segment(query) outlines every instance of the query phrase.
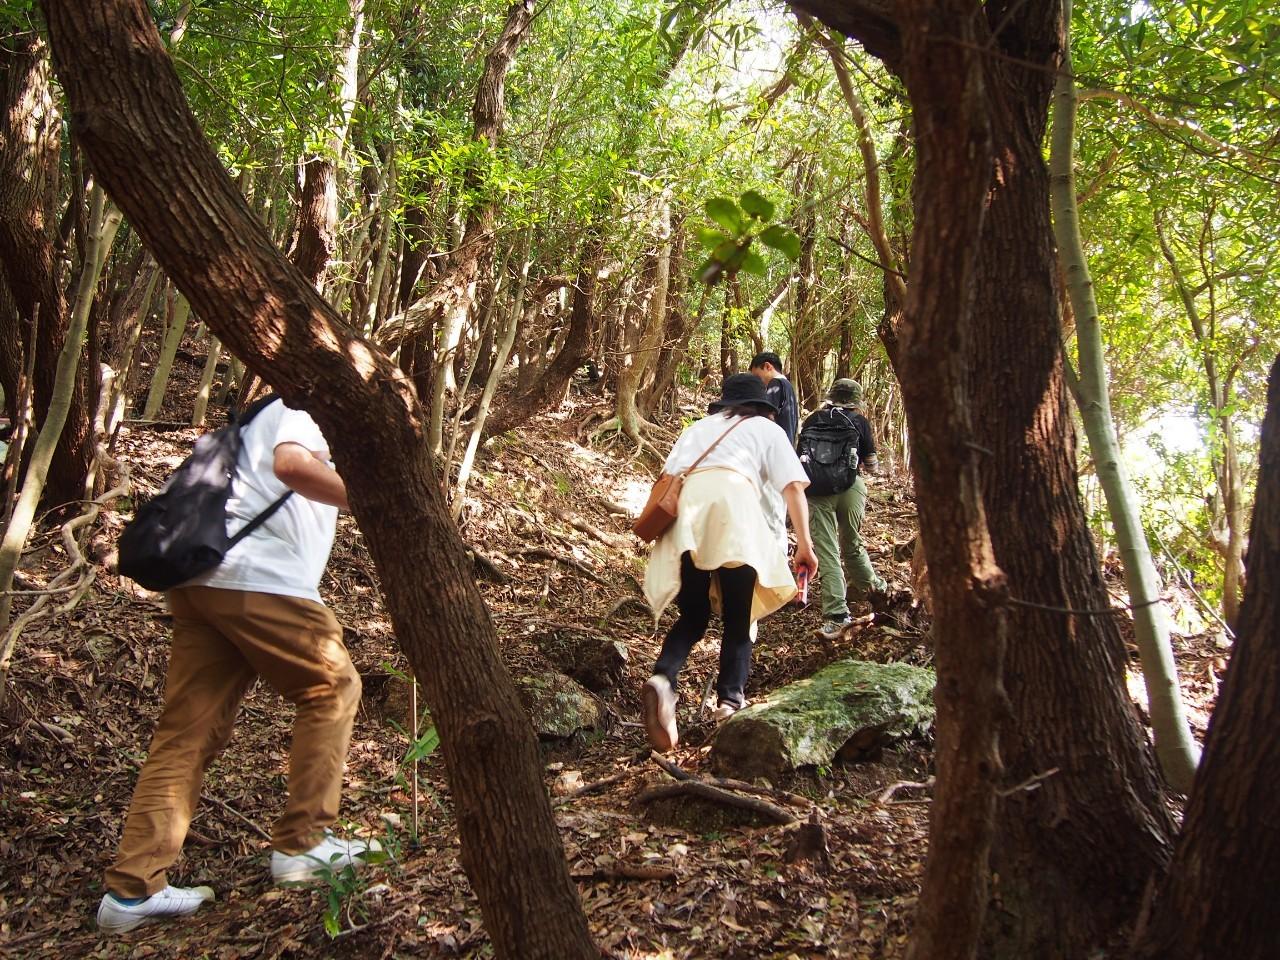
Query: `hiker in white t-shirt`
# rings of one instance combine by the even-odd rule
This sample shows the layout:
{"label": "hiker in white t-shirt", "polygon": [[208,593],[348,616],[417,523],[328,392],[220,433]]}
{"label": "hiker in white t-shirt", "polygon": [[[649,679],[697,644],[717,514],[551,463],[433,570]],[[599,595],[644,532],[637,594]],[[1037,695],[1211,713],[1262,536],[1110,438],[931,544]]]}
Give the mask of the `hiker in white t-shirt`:
{"label": "hiker in white t-shirt", "polygon": [[654,673],[642,690],[645,727],[653,747],[666,752],[679,741],[674,712],[676,680],[691,650],[706,631],[714,604],[718,604],[723,622],[715,717],[723,720],[743,706],[751,654],[751,628],[755,621],[784,605],[797,591],[785,548],[771,530],[762,505],[762,492],[773,489],[786,503],[798,543],[794,563],[814,573],[818,563],[811,546],[805,488],[809,481],[783,429],[771,418],[776,412],[761,380],[749,373],[727,377],[719,400],[709,406],[709,416],[685,429],[670,453],[663,471],[674,474],[698,465],[683,481],[675,523],[655,542],[645,574],[645,596],[656,618],[674,598],[681,613],[666,637]]}
{"label": "hiker in white t-shirt", "polygon": [[276,883],[302,882],[359,862],[372,845],[337,837],[328,830],[337,818],[344,765],[362,682],[342,642],[342,628],[320,598],[318,587],[334,539],[338,510],[347,506],[345,485],[329,462],[328,444],[310,416],[278,402],[268,404],[241,432],[242,446],[227,511],[227,532],[232,535],[290,490],[294,493],[259,527],[230,550],[218,568],[166,593],[173,620],[173,639],[163,710],[131,803],[116,860],[105,874],[106,891],[97,913],[100,930],[121,933],[151,920],[194,913],[214,892],[208,887],[171,887],[166,872],[178,857],[199,797],[205,768],[228,741],[243,696],[259,675],[296,707],[285,810],[272,828],[271,872]]}

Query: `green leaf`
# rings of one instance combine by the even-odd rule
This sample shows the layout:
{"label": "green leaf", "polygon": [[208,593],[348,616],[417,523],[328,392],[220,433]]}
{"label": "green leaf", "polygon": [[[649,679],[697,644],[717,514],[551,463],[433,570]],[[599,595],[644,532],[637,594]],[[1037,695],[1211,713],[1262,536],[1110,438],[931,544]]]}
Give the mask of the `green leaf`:
{"label": "green leaf", "polygon": [[722,231],[709,227],[702,226],[697,229],[697,237],[700,244],[708,250],[712,249],[727,241],[731,238]]}
{"label": "green leaf", "polygon": [[801,240],[794,230],[777,224],[768,227],[757,236],[760,242],[780,252],[793,262],[799,258],[801,250]]}
{"label": "green leaf", "polygon": [[774,204],[758,192],[754,190],[748,190],[742,194],[739,201],[742,209],[748,214],[762,221],[769,221],[773,219],[775,208]]}
{"label": "green leaf", "polygon": [[722,197],[712,197],[705,202],[705,209],[708,217],[734,235],[742,232],[742,221],[739,209],[732,200]]}
{"label": "green leaf", "polygon": [[767,265],[763,257],[757,252],[753,250],[748,250],[741,263],[740,270],[756,276],[763,277],[767,274]]}

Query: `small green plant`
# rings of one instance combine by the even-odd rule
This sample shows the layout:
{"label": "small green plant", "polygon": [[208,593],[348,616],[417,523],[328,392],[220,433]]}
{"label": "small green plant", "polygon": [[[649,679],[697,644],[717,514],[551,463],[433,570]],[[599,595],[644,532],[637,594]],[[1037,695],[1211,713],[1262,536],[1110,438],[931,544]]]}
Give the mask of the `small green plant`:
{"label": "small green plant", "polygon": [[[317,879],[327,886],[326,905],[323,920],[324,931],[331,938],[337,937],[343,928],[343,915],[351,926],[356,925],[351,913],[358,912],[362,921],[368,918],[360,903],[360,896],[369,886],[368,876],[357,870],[354,864],[348,863],[339,868],[314,857],[319,865],[316,872]],[[384,851],[371,849],[361,858],[366,865],[375,865],[385,862],[390,856]],[[334,854],[334,861],[340,858],[341,854]]]}
{"label": "small green plant", "polygon": [[705,202],[706,215],[719,227],[704,226],[698,229],[698,238],[703,247],[711,252],[699,270],[699,278],[706,284],[713,285],[725,276],[731,277],[741,271],[760,276],[766,275],[767,265],[763,256],[752,246],[756,241],[779,252],[793,262],[799,258],[801,247],[800,237],[790,227],[774,222],[775,204],[755,190],[747,190],[736,201],[726,197],[712,197]]}

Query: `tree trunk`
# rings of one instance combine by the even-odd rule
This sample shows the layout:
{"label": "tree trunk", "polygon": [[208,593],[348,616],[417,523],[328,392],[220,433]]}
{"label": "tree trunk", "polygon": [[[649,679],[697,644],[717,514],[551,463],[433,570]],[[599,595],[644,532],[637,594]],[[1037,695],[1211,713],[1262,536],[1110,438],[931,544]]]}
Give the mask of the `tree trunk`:
{"label": "tree trunk", "polygon": [[172,369],[173,362],[184,335],[191,312],[191,303],[179,291],[171,302],[172,306],[162,341],[160,353],[151,375],[151,381],[141,418],[149,421],[156,419],[162,407]]}
{"label": "tree trunk", "polygon": [[456,804],[462,862],[477,896],[497,957],[552,959],[597,957],[564,855],[541,776],[539,753],[528,720],[498,654],[493,624],[474,583],[471,565],[444,503],[426,444],[422,411],[408,382],[388,358],[350,331],[298,271],[279,254],[202,137],[144,0],[44,0],[59,77],[70,101],[76,134],[95,169],[158,260],[230,351],[252,363],[290,404],[310,412],[325,433],[381,578],[394,629],[425,692],[437,726]]}
{"label": "tree trunk", "polygon": [[1141,504],[1123,463],[1110,404],[1107,370],[1100,318],[1079,227],[1073,159],[1076,97],[1069,36],[1071,0],[1064,0],[1065,44],[1062,71],[1057,75],[1051,153],[1051,186],[1058,253],[1074,313],[1080,377],[1067,376],[1088,436],[1099,482],[1104,493],[1123,561],[1126,587],[1133,607],[1134,631],[1141,659],[1157,753],[1163,771],[1171,786],[1183,795],[1189,792],[1200,752],[1191,735],[1184,711],[1170,639],[1170,626],[1160,597],[1161,587],[1141,518]]}
{"label": "tree trunk", "polygon": [[1137,960],[1272,960],[1280,943],[1280,913],[1273,908],[1274,892],[1280,888],[1280,821],[1276,816],[1275,780],[1280,764],[1280,738],[1273,734],[1280,722],[1280,703],[1275,696],[1280,684],[1280,356],[1271,368],[1266,417],[1262,427],[1256,496],[1247,561],[1249,575],[1233,654],[1207,734],[1205,747],[1166,882],[1156,900],[1149,924],[1139,937],[1134,955]]}
{"label": "tree trunk", "polygon": [[[379,339],[416,338],[423,329],[440,330],[440,340],[430,378],[430,442],[434,453],[442,452],[444,394],[448,384],[444,372],[452,365],[462,326],[474,301],[477,279],[492,268],[496,203],[492,201],[477,205],[468,212],[461,242],[448,255],[438,283],[428,295],[405,310],[400,319],[386,324]],[[473,136],[492,150],[498,147],[505,118],[505,80],[531,24],[534,10],[532,0],[516,0],[508,9],[502,33],[487,56],[473,105]],[[465,172],[464,189],[474,190],[482,186],[482,172],[474,167]]]}
{"label": "tree trunk", "polygon": [[[42,430],[49,408],[68,322],[66,301],[58,280],[57,255],[54,246],[61,123],[49,86],[50,68],[45,43],[35,32],[13,35],[0,46],[0,264],[20,319],[19,342],[25,343],[38,304],[40,318],[34,381],[34,408],[37,427]],[[86,405],[83,377],[76,377],[59,443],[54,453],[44,491],[46,503],[65,504],[80,499],[93,455],[91,417]]]}
{"label": "tree trunk", "polygon": [[569,326],[563,345],[552,361],[527,391],[518,392],[490,417],[484,432],[486,438],[500,435],[525,423],[564,398],[573,374],[590,358],[590,345],[595,323],[594,300],[603,249],[603,238],[598,230],[592,229],[580,255],[578,272],[575,280]]}
{"label": "tree trunk", "polygon": [[325,152],[308,158],[304,163],[296,233],[290,255],[294,263],[316,289],[323,291],[325,273],[335,248],[338,222],[337,169],[342,157],[356,98],[359,59],[364,17],[364,0],[349,0],[351,27],[334,79],[340,88],[340,111],[337,125],[328,134]]}
{"label": "tree trunk", "polygon": [[[984,59],[995,149],[968,361],[976,443],[986,451],[981,480],[996,555],[1016,604],[1011,613],[1007,673],[1011,710],[1000,734],[1006,775],[992,857],[997,907],[990,916],[986,954],[994,958],[1081,959],[1135,917],[1146,881],[1166,860],[1172,827],[1151,753],[1124,684],[1125,649],[1114,616],[1060,611],[1105,611],[1110,605],[1080,499],[1072,427],[1063,375],[1058,268],[1049,219],[1049,183],[1041,147],[1063,31],[1060,0],[1030,0],[1008,8],[987,7],[980,45],[992,44],[1010,59]],[[941,562],[926,542],[934,584]],[[1015,788],[1053,770],[1031,790]],[[919,270],[918,246],[913,246],[913,267]],[[1028,60],[1044,69],[1026,70]]]}
{"label": "tree trunk", "polygon": [[0,707],[3,705],[8,686],[8,672],[18,632],[8,630],[13,595],[10,591],[25,542],[34,523],[36,511],[60,436],[70,411],[83,343],[105,248],[109,248],[120,222],[118,210],[104,217],[105,198],[102,189],[96,183],[91,193],[85,257],[75,307],[70,318],[57,364],[54,387],[45,422],[34,444],[29,466],[17,502],[0,540],[0,632]]}
{"label": "tree trunk", "polygon": [[645,313],[636,347],[629,366],[624,366],[619,373],[615,409],[619,429],[632,440],[639,442],[642,420],[637,397],[646,375],[655,365],[661,347],[666,321],[672,257],[672,243],[670,209],[665,199],[660,202],[659,222],[656,237],[658,248],[653,261],[652,282]]}
{"label": "tree trunk", "polygon": [[[964,383],[919,382],[911,369],[911,302],[950,282],[957,266],[935,258],[938,247],[955,243],[955,235],[921,223],[920,217],[957,201],[943,194],[926,203],[921,191],[938,188],[925,141],[972,122],[968,101],[940,111],[959,84],[957,69],[927,68],[915,80],[906,72],[918,146],[916,213],[909,303],[899,331],[885,329],[884,345],[897,366],[912,435],[912,452],[932,589],[965,567],[939,555],[924,523],[931,499],[948,495],[936,487],[938,464],[918,437],[922,427],[921,390],[936,407],[972,404],[972,430],[955,441],[982,455],[980,481],[993,548],[1013,600],[1006,671],[1009,707],[999,735],[1005,786],[991,848],[996,909],[989,911],[983,957],[1083,958],[1136,913],[1143,883],[1165,861],[1171,825],[1153,762],[1122,683],[1124,650],[1113,618],[1087,613],[1109,605],[1079,499],[1062,374],[1056,264],[1048,219],[1048,183],[1041,147],[1052,79],[1057,69],[1062,25],[1059,0],[985,4],[969,1],[887,6],[872,1],[797,0],[795,5],[857,38],[892,69],[900,69],[911,41],[895,17],[919,16],[933,37],[933,62],[948,63],[952,48],[981,51],[982,82],[971,89],[991,127],[992,151],[958,164],[947,187],[954,193],[978,185],[987,199],[972,301],[955,296],[947,306],[955,322],[935,329],[938,344],[963,353]],[[971,895],[957,879],[945,903],[966,905]],[[929,877],[936,873],[931,849],[921,918],[932,910]],[[930,840],[945,837],[943,810],[935,807]],[[948,682],[939,642],[939,684]],[[956,144],[953,157],[964,157],[968,145]],[[966,485],[955,471],[946,486]],[[972,798],[975,812],[986,795]]]}

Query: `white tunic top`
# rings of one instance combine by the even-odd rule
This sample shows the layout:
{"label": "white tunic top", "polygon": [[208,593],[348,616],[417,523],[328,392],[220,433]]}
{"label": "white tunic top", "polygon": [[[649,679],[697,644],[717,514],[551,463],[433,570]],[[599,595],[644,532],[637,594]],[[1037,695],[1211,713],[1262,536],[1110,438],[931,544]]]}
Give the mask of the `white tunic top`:
{"label": "white tunic top", "polygon": [[[679,592],[681,556],[688,551],[698,569],[713,570],[722,567],[751,566],[758,573],[750,618],[753,622],[780,608],[797,593],[784,546],[770,529],[762,503],[762,493],[768,488],[779,492],[794,481],[808,486],[808,479],[782,428],[766,417],[751,417],[731,432],[684,482],[675,522],[654,545],[646,571],[645,596],[656,619]],[[687,427],[673,448],[664,468],[674,474],[689,467],[734,420],[718,413]],[[719,607],[718,583],[713,580],[712,602]]]}

